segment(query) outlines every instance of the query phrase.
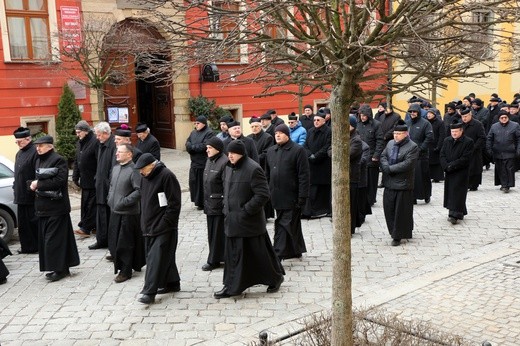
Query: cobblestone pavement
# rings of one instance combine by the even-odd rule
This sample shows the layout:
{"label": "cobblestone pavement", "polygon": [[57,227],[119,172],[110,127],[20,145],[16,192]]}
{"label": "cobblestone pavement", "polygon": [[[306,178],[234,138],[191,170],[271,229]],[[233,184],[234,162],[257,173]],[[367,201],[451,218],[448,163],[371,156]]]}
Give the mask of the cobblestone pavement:
{"label": "cobblestone pavement", "polygon": [[[106,250],[87,250],[93,239],[77,239],[82,264],[72,269],[72,276],[56,283],[49,283],[39,271],[37,255],[15,255],[3,259],[11,272],[7,284],[0,286],[0,344],[5,345],[118,345],[168,344],[173,345],[246,345],[257,338],[260,331],[268,328],[271,338],[281,336],[300,327],[302,319],[312,313],[330,308],[331,287],[332,225],[328,218],[303,221],[308,253],[300,260],[283,261],[287,274],[279,293],[266,294],[264,285],[250,288],[237,298],[216,300],[211,294],[222,287],[222,268],[207,273],[199,270],[207,255],[205,216],[192,205],[187,194],[189,157],[185,152],[163,149],[163,161],[177,174],[183,190],[183,208],[181,214],[177,260],[181,276],[182,292],[158,296],[155,304],[146,306],[135,301],[143,283],[144,272],[135,273],[132,279],[124,283],[115,284],[112,264],[105,260]],[[520,345],[520,299],[519,286],[520,234],[516,206],[519,201],[519,190],[514,188],[509,194],[504,194],[492,185],[493,174],[492,170],[484,172],[484,181],[479,191],[468,193],[468,216],[459,225],[452,225],[446,221],[448,211],[442,208],[443,183],[434,184],[431,204],[420,202],[415,209],[415,225],[414,238],[397,247],[391,247],[382,212],[382,188],[378,192],[378,200],[366,222],[354,235],[352,241],[352,264],[353,302],[356,307],[379,306],[406,319],[427,321],[440,330],[458,334],[477,345],[487,338],[493,345]],[[79,197],[72,193],[73,224],[77,224],[79,216]],[[273,222],[269,221],[268,228],[272,235]],[[9,245],[14,250],[20,246],[14,242]]]}

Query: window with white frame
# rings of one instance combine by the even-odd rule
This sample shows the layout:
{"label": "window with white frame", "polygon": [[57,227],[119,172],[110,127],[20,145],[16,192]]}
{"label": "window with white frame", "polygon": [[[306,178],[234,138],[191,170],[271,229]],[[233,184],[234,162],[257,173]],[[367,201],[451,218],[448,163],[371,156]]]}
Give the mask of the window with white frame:
{"label": "window with white frame", "polygon": [[2,42],[4,50],[4,60],[10,62],[21,62],[50,60],[52,55],[51,50],[57,43],[51,36],[56,30],[56,10],[54,0],[0,0],[0,27],[2,31]]}
{"label": "window with white frame", "polygon": [[237,19],[240,9],[239,2],[227,1],[213,1],[212,13],[210,14],[211,28],[214,36],[222,41],[222,56],[219,60],[222,62],[241,62],[241,48],[239,44],[233,45],[233,37],[240,34],[240,30]]}
{"label": "window with white frame", "polygon": [[490,59],[493,57],[492,42],[492,29],[493,15],[490,10],[482,9],[474,9],[471,14],[471,21],[474,23],[479,24],[475,33],[475,41],[478,42],[478,47],[474,47],[474,51],[478,54],[485,59]]}

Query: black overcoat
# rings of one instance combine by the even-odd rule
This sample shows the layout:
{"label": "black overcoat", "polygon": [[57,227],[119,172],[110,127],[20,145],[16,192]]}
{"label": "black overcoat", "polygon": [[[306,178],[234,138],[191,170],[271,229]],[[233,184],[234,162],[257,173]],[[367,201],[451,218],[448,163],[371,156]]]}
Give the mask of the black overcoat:
{"label": "black overcoat", "polygon": [[[144,177],[141,182],[141,229],[144,237],[155,237],[169,232],[177,234],[179,217],[181,208],[181,191],[179,183],[174,173],[165,167],[163,163],[159,161],[148,176]],[[159,194],[164,195],[167,200],[165,205],[159,203]]]}
{"label": "black overcoat", "polygon": [[208,215],[223,215],[223,173],[228,161],[227,156],[222,153],[218,153],[217,155],[207,159],[203,177],[204,193],[204,213]]}
{"label": "black overcoat", "polygon": [[[35,201],[35,208],[36,216],[41,217],[45,217],[63,215],[67,215],[70,213],[71,209],[68,192],[68,165],[64,158],[58,154],[53,149],[39,156],[36,162],[36,169],[43,168],[58,168],[58,173],[54,176],[44,179],[38,179]],[[38,192],[44,192],[47,191],[61,191],[61,198],[53,198],[41,196]]]}
{"label": "black overcoat", "polygon": [[137,142],[136,147],[143,153],[150,153],[158,160],[162,159],[161,158],[160,149],[160,144],[156,137],[154,136],[150,133],[149,132],[147,136],[143,141],[139,139]]}
{"label": "black overcoat", "polygon": [[432,118],[434,119],[428,120],[432,126],[433,134],[433,139],[431,143],[430,141],[429,148],[429,164],[439,164],[439,157],[440,151],[443,145],[447,133],[444,122],[437,117]]}
{"label": "black overcoat", "polygon": [[482,151],[485,149],[486,141],[486,137],[484,128],[481,122],[473,118],[470,122],[464,124],[464,136],[472,139],[474,143],[473,148],[473,154],[470,161],[469,166],[469,175],[478,175],[482,173],[483,169]]}
{"label": "black overcoat", "polygon": [[272,146],[268,149],[266,159],[266,173],[269,179],[269,186],[271,194],[271,202],[275,210],[285,210],[294,209],[297,205],[299,199],[306,199],[309,195],[310,178],[309,165],[305,149],[299,145],[290,140],[284,144]]}
{"label": "black overcoat", "polygon": [[210,138],[215,136],[214,132],[207,126],[199,131],[194,129],[189,136],[186,141],[186,151],[190,154],[191,164],[191,168],[203,169],[205,166],[207,158],[206,151],[206,141]]}
{"label": "black overcoat", "polygon": [[389,141],[393,139],[393,134],[394,128],[397,123],[399,119],[401,119],[400,115],[394,112],[388,113],[387,115],[384,111],[382,115],[378,112],[374,118],[381,123],[381,131],[383,134],[383,138],[385,142],[385,146]]}
{"label": "black overcoat", "polygon": [[112,168],[117,164],[115,154],[117,149],[114,140],[114,135],[111,134],[109,138],[103,143],[99,143],[99,146],[97,156],[97,165],[95,182],[96,194],[96,204],[106,205],[109,190]]}
{"label": "black overcoat", "polygon": [[95,180],[97,165],[97,151],[99,147],[99,143],[94,134],[93,131],[89,131],[85,137],[76,143],[76,151],[75,162],[74,162],[72,179],[83,189],[95,189]]}
{"label": "black overcoat", "polygon": [[247,136],[252,139],[255,143],[258,155],[258,161],[261,167],[265,170],[266,158],[267,149],[275,144],[274,138],[269,134],[262,130],[257,134],[251,134]]}
{"label": "black overcoat", "polygon": [[[307,134],[307,138],[304,147],[307,153],[309,159],[310,175],[310,184],[323,185],[331,185],[331,179],[332,167],[331,158],[328,154],[328,150],[331,145],[331,139],[332,135],[330,127],[324,125],[318,128],[314,127],[309,130]],[[314,155],[314,159],[310,159],[311,155]]]}
{"label": "black overcoat", "polygon": [[381,168],[386,177],[384,181],[385,188],[388,188],[394,190],[413,190],[414,186],[414,182],[415,166],[418,159],[419,152],[418,147],[415,143],[408,138],[401,141],[398,145],[400,145],[397,162],[393,164],[390,163],[390,158],[393,148],[396,144],[394,140],[393,140],[388,143],[381,156],[380,162]]}
{"label": "black overcoat", "polygon": [[28,188],[28,181],[32,181],[35,180],[35,173],[36,161],[38,157],[34,144],[32,142],[17,152],[15,161],[14,174],[14,183],[13,187],[14,191],[14,204],[29,205],[34,204],[34,192]]}
{"label": "black overcoat", "polygon": [[433,140],[433,132],[432,127],[429,121],[425,119],[418,115],[416,118],[406,121],[409,128],[409,136],[412,141],[418,145],[419,151],[419,160],[428,160],[428,149],[429,145]]}
{"label": "black overcoat", "polygon": [[[359,183],[361,179],[361,160],[363,152],[363,142],[355,129],[354,131],[350,133],[350,151],[349,155],[350,159],[350,183]],[[370,158],[367,162],[373,162]]]}
{"label": "black overcoat", "polygon": [[380,122],[369,117],[366,122],[358,122],[356,129],[360,136],[363,141],[369,145],[371,158],[377,159],[377,161],[369,160],[367,164],[368,167],[377,167],[379,164],[378,160],[385,145],[383,134]]}
{"label": "black overcoat", "polygon": [[441,166],[445,172],[444,193],[444,201],[443,206],[452,211],[462,212],[464,215],[467,214],[466,205],[466,199],[469,182],[469,164],[474,153],[474,143],[472,139],[464,135],[455,141],[451,136],[445,139],[440,154],[440,160]]}
{"label": "black overcoat", "polygon": [[244,155],[240,160],[233,165],[229,161],[225,169],[224,178],[224,206],[223,210],[225,217],[225,233],[227,237],[253,237],[261,235],[267,232],[266,227],[266,221],[264,213],[264,206],[269,199],[269,188],[266,177],[262,168],[254,160]]}

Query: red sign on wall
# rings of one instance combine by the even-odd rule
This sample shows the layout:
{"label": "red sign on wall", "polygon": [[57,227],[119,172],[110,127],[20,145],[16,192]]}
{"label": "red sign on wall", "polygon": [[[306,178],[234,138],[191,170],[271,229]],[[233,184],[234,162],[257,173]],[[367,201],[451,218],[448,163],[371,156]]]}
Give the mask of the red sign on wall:
{"label": "red sign on wall", "polygon": [[80,48],[82,39],[81,30],[81,18],[80,11],[79,7],[73,6],[60,6],[61,17],[61,21],[63,48],[66,50],[71,50]]}

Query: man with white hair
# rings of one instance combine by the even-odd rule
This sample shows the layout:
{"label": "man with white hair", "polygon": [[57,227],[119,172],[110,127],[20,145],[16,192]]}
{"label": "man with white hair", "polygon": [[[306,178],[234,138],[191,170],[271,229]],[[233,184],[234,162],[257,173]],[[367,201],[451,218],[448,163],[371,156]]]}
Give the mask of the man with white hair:
{"label": "man with white hair", "polygon": [[151,134],[150,130],[146,124],[142,123],[137,123],[135,130],[138,140],[136,146],[137,150],[138,149],[143,153],[151,153],[157,160],[161,160],[160,148],[160,144],[156,137]]}
{"label": "man with white hair", "polygon": [[88,247],[91,250],[106,248],[108,247],[108,227],[110,219],[110,209],[107,202],[111,174],[113,166],[117,163],[115,155],[116,147],[113,134],[112,136],[110,125],[106,122],[100,122],[95,126],[94,130],[99,143],[97,159],[97,164],[95,185],[96,191],[96,242]]}

